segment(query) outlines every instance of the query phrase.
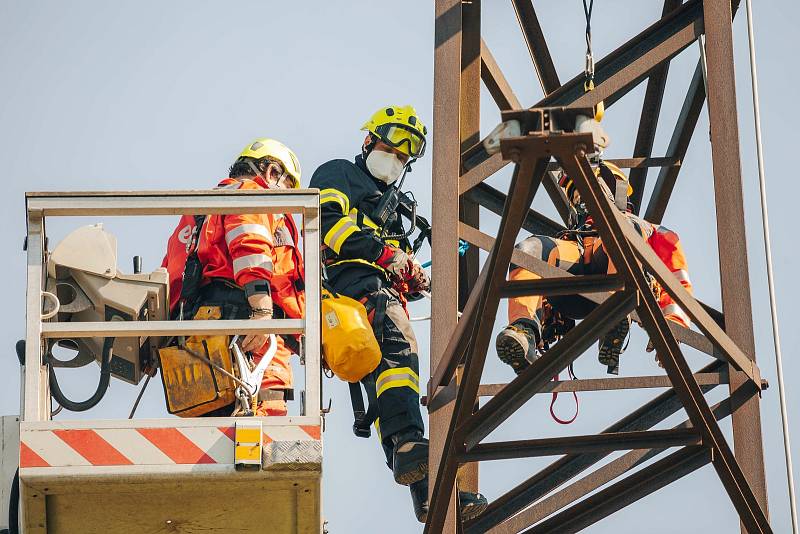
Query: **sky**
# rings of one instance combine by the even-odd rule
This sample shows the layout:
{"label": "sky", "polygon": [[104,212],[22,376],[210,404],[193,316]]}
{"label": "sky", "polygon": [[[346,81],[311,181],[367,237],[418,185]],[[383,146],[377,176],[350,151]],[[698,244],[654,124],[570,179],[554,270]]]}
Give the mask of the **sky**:
{"label": "sky", "polygon": [[[5,299],[0,311],[0,336],[8,351],[1,362],[0,414],[18,414],[18,365],[11,346],[24,334],[24,191],[193,189],[214,187],[240,150],[254,137],[267,136],[281,140],[298,152],[306,185],[314,169],[329,159],[354,157],[364,136],[358,129],[374,110],[388,104],[413,104],[430,127],[432,118],[433,86],[434,5],[431,1],[381,2],[205,2],[141,0],[134,2],[0,0],[0,172],[4,185],[0,247],[8,252],[0,266]],[[792,283],[798,261],[794,223],[798,191],[791,99],[800,81],[795,53],[786,43],[800,13],[797,1],[755,2],[755,28],[775,273],[790,418],[798,419],[798,364],[793,349],[800,345],[798,290]],[[413,516],[408,489],[394,485],[376,440],[354,438],[347,388],[341,381],[325,380],[323,395],[334,407],[326,422],[323,507],[331,534],[366,532],[406,533],[422,531]],[[774,532],[790,532],[776,377],[760,218],[744,9],[734,21],[737,90],[739,123],[752,300],[758,363],[770,385],[761,403],[770,510]],[[681,234],[697,296],[714,307],[721,306],[707,108],[702,113],[663,223]],[[592,533],[734,532],[739,521],[712,467],[708,466],[585,530]],[[489,437],[500,440],[596,433],[659,393],[641,391],[580,393],[580,414],[574,424],[564,428],[549,419],[547,395],[539,395]],[[483,36],[522,103],[531,106],[542,94],[510,2],[484,1]],[[569,80],[584,68],[584,24],[581,1],[535,3],[561,80]],[[594,4],[593,45],[599,59],[658,18],[662,3],[599,0]],[[109,218],[101,220],[118,239],[120,269],[130,272],[131,256],[142,255],[146,271],[159,266],[175,218]],[[700,50],[692,45],[672,62],[653,155],[663,155]],[[644,91],[644,83],[607,111],[603,124],[612,140],[606,157],[631,157]],[[491,501],[555,459],[539,458],[481,465],[481,490]],[[104,403],[78,418],[126,418],[139,388],[114,380]],[[663,373],[644,350],[647,337],[635,327],[621,366],[625,376]],[[414,190],[423,216],[432,213],[430,155],[418,162],[406,185]],[[97,366],[60,373],[67,393],[82,399],[95,389]],[[146,392],[137,417],[165,416],[162,387],[154,382]],[[71,230],[100,219],[58,219],[48,225],[51,247]],[[509,382],[513,375],[490,351],[483,383]],[[482,90],[481,133],[489,133],[500,117],[486,90]],[[604,376],[592,348],[574,366],[580,378]],[[414,322],[420,345],[420,376],[428,376],[429,325]],[[508,189],[508,169],[489,179],[496,188]],[[533,207],[556,217],[545,195],[538,196]],[[695,370],[709,360],[687,348],[686,355]],[[497,217],[485,215],[481,226],[488,234],[497,229]],[[556,409],[567,414],[575,408],[570,398],[562,396]],[[428,303],[413,304],[412,316],[426,316]],[[506,314],[501,306],[494,331],[505,325]],[[722,399],[724,387],[706,396],[712,403]],[[681,414],[664,422],[665,428],[686,418]],[[730,421],[721,424],[730,436]]]}

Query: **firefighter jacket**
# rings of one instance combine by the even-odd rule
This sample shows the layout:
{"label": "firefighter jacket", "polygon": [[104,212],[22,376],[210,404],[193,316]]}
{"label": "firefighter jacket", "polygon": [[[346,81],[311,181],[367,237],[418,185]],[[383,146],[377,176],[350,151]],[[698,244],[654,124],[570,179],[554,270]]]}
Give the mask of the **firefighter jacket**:
{"label": "firefighter jacket", "polygon": [[[239,214],[235,215],[210,215],[205,218],[197,242],[197,254],[202,266],[202,286],[214,280],[222,280],[243,289],[246,294],[271,293],[273,301],[289,318],[302,318],[304,309],[303,262],[298,246],[298,232],[291,215]],[[182,280],[187,258],[191,251],[191,237],[197,224],[193,215],[184,215],[169,239],[167,250],[162,266],[168,269],[170,281],[170,308],[173,312],[181,296]],[[217,187],[221,189],[267,189],[261,178],[242,180],[226,178]]]}
{"label": "firefighter jacket", "polygon": [[[341,159],[332,160],[320,166],[311,177],[310,187],[319,188],[323,245],[323,257],[328,275],[337,287],[352,287],[356,285],[374,292],[389,285],[385,271],[375,263],[386,245],[398,247],[410,252],[411,248],[407,240],[399,241],[382,237],[378,224],[373,220],[372,215],[388,186],[372,177],[365,165],[363,157],[358,155],[353,162]],[[402,220],[398,211],[388,224],[386,235],[403,234]]]}

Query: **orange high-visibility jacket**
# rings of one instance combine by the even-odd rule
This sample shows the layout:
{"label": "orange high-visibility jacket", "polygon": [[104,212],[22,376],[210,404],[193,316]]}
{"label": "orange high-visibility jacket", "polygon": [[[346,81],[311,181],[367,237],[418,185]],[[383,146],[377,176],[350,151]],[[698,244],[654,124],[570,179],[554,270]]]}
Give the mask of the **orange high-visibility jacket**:
{"label": "orange high-visibility jacket", "polygon": [[[687,261],[677,233],[659,225],[653,225],[653,232],[646,241],[682,285],[692,294],[693,288],[689,276]],[[659,285],[658,296],[659,305],[665,317],[684,326],[689,327],[691,321],[685,311],[678,306],[666,291],[661,290]]]}
{"label": "orange high-visibility jacket", "polygon": [[[243,288],[249,284],[269,281],[273,302],[283,310],[288,318],[302,318],[304,310],[303,271],[302,255],[298,247],[298,232],[291,215],[242,214],[238,215],[211,215],[206,218],[199,236],[197,253],[203,268],[202,285],[216,279],[228,280]],[[168,241],[167,253],[161,265],[169,271],[170,285],[170,309],[174,310],[180,298],[184,268],[189,251],[191,237],[196,223],[192,215],[184,215]],[[267,189],[260,178],[242,180],[227,178],[221,181],[217,188],[232,189]]]}

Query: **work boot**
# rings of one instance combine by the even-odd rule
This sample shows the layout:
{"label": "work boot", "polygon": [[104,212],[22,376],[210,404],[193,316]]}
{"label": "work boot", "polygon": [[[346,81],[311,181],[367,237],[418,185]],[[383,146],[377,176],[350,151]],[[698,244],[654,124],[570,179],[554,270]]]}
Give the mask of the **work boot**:
{"label": "work boot", "polygon": [[[488,501],[482,494],[463,491],[459,491],[459,507],[462,520],[466,521],[474,518],[480,515],[488,507]],[[419,481],[410,485],[410,488],[415,515],[420,523],[426,523],[429,509],[428,500],[428,476]]]}
{"label": "work boot", "polygon": [[538,358],[536,348],[541,337],[538,326],[531,320],[519,319],[504,328],[498,335],[496,339],[496,348],[499,359],[512,367],[516,374],[520,374],[524,370]]}
{"label": "work boot", "polygon": [[599,342],[599,354],[598,359],[600,363],[607,366],[607,374],[619,375],[619,358],[624,349],[623,344],[630,330],[630,317],[626,317],[602,337]]}
{"label": "work boot", "polygon": [[426,477],[428,473],[428,453],[429,443],[420,430],[415,429],[396,433],[391,436],[393,447],[393,455],[392,466],[394,478],[398,484],[407,486],[419,481]]}

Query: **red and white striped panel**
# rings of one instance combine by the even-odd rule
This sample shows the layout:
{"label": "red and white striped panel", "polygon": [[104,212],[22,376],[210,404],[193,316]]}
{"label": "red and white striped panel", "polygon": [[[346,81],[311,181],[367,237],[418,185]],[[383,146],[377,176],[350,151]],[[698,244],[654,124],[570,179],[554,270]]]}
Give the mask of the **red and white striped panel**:
{"label": "red and white striped panel", "polygon": [[[20,467],[114,466],[139,465],[233,464],[234,458],[233,442],[235,430],[233,426],[218,427],[208,426],[163,427],[31,430],[22,432],[20,443]],[[316,425],[288,425],[284,426],[266,426],[263,435],[263,444],[290,442],[291,443],[320,441],[320,427]]]}

